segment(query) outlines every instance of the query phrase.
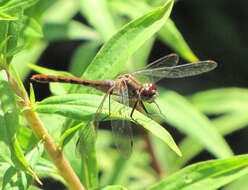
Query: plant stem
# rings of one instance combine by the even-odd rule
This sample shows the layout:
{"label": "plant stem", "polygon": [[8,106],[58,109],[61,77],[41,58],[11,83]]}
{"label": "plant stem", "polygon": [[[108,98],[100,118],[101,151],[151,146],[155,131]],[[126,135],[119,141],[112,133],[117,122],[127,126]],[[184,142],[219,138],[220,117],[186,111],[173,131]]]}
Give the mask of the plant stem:
{"label": "plant stem", "polygon": [[[23,114],[33,131],[37,138],[44,141],[44,147],[46,152],[50,157],[56,166],[58,170],[60,175],[64,178],[68,186],[71,190],[84,190],[84,188],[79,179],[72,169],[69,163],[55,143],[51,137],[48,133],[46,129],[38,115],[33,109],[29,99],[21,89],[16,82],[9,72],[8,69],[5,68],[8,78],[8,82],[14,93],[23,99],[23,101],[19,102],[17,102],[20,108],[24,110]],[[24,108],[26,108],[29,107],[30,109],[24,109]]]}

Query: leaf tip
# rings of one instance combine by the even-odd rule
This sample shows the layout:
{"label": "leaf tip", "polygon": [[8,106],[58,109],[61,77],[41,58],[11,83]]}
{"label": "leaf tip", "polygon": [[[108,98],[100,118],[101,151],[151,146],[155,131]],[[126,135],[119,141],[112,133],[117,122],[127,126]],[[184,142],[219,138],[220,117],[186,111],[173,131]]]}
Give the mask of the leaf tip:
{"label": "leaf tip", "polygon": [[174,147],[176,148],[173,148],[173,150],[179,157],[183,157],[182,153],[178,147]]}

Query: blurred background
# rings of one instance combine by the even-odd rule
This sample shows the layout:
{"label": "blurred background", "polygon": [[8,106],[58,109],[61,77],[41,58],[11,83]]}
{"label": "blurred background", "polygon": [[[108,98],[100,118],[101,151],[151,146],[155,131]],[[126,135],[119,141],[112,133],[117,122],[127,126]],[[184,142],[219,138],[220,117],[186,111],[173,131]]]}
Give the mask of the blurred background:
{"label": "blurred background", "polygon": [[[175,4],[171,15],[171,18],[174,22],[188,44],[197,57],[201,60],[206,60],[210,59],[214,60],[218,63],[218,67],[213,71],[201,75],[183,79],[163,79],[159,84],[169,89],[174,90],[182,95],[188,95],[205,89],[227,87],[247,87],[248,75],[247,71],[248,67],[247,63],[248,57],[247,48],[248,50],[248,26],[246,18],[248,18],[248,2],[240,0],[236,1],[216,0],[202,1],[189,0],[185,1],[181,0]],[[37,64],[49,68],[58,70],[67,71],[74,52],[81,44],[87,42],[86,40],[62,40],[51,42],[39,59]],[[242,130],[227,136],[227,138],[235,153],[239,154],[247,152],[246,147],[240,146],[248,143],[247,136],[247,129]],[[159,40],[157,39],[154,44],[147,63],[148,63],[175,51]],[[48,85],[37,85],[39,92],[37,99],[41,100],[49,95],[49,90]],[[88,25],[87,20],[80,14],[76,14],[74,19]],[[28,89],[29,77],[35,72],[32,72],[26,80],[26,86]],[[179,63],[188,63],[182,57]]]}
{"label": "blurred background", "polygon": [[[167,89],[173,90],[184,96],[189,96],[193,93],[209,89],[228,87],[238,87],[247,88],[248,74],[247,70],[248,68],[247,62],[248,58],[248,26],[247,22],[248,14],[248,1],[240,0],[235,1],[227,0],[210,0],[206,1],[186,0],[180,0],[175,3],[170,19],[171,18],[191,49],[200,60],[214,60],[218,63],[218,67],[213,71],[201,75],[183,79],[164,79],[157,84]],[[88,40],[79,39],[69,40],[66,39],[62,40],[51,40],[48,46],[43,52],[38,60],[37,65],[52,69],[64,71],[68,71],[71,61],[76,50],[84,43],[88,43]],[[225,138],[235,154],[242,154],[247,153],[247,147],[248,141],[247,134],[247,128],[242,129],[226,136]],[[157,38],[154,43],[150,54],[148,58],[147,63],[166,55],[176,51]],[[45,84],[35,84],[35,91],[39,91],[37,100],[41,100],[50,95],[49,87]],[[190,161],[188,164],[200,161],[216,158],[206,151],[203,152]],[[173,137],[177,142],[184,136],[173,127],[168,127]],[[91,25],[82,14],[78,13],[72,18],[89,26]],[[29,87],[29,78],[36,72],[31,72],[24,82],[28,90]],[[181,64],[189,62],[181,57],[180,62]],[[44,24],[44,34],[46,34],[46,27]],[[159,5],[162,1],[154,1]],[[153,1],[147,0],[151,5]],[[127,16],[123,14],[124,21]],[[215,114],[209,117],[215,117]]]}

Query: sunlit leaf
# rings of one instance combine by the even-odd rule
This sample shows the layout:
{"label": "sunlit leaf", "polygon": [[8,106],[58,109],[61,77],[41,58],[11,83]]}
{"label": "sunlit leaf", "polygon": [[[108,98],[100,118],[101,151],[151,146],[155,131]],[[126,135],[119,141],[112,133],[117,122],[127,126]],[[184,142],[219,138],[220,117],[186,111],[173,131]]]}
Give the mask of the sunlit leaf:
{"label": "sunlit leaf", "polygon": [[[43,113],[55,114],[59,114],[67,117],[79,120],[85,120],[87,121],[91,119],[93,114],[95,114],[96,110],[98,107],[102,97],[96,95],[82,94],[70,94],[72,95],[67,95],[51,97],[46,99],[39,103],[37,107],[36,106],[36,111]],[[159,138],[164,142],[168,144],[172,150],[173,150],[179,155],[181,155],[180,151],[174,141],[170,134],[160,125],[144,115],[137,111],[134,113],[135,123],[137,123],[149,131],[154,135]],[[123,117],[126,115],[130,115],[132,109],[130,108],[125,109],[122,113],[127,112],[123,115],[120,115],[119,111],[123,106],[118,103],[113,101],[111,104],[111,116],[114,119],[127,119],[132,121],[131,117],[127,118]],[[103,116],[109,114],[108,105],[106,101],[103,110]]]}
{"label": "sunlit leaf", "polygon": [[0,12],[0,20],[16,20],[17,18],[9,15],[3,12]]}
{"label": "sunlit leaf", "polygon": [[44,24],[43,28],[44,34],[44,39],[48,41],[63,40],[99,40],[99,37],[97,33],[91,28],[79,22],[75,21],[71,21],[67,23],[48,23]]}
{"label": "sunlit leaf", "polygon": [[105,41],[111,37],[116,31],[116,28],[114,24],[114,21],[110,13],[110,11],[108,7],[107,0],[79,0],[79,5],[81,13],[82,15],[86,17],[89,23],[96,29],[99,34],[101,34],[101,38]]}
{"label": "sunlit leaf", "polygon": [[167,122],[174,126],[184,133],[196,140],[202,145],[206,148],[217,157],[222,158],[228,157],[232,155],[232,151],[224,139],[217,131],[212,125],[209,119],[192,106],[188,101],[178,94],[172,91],[164,91],[160,90],[160,95],[158,99],[158,102]]}
{"label": "sunlit leaf", "polygon": [[80,77],[85,70],[93,59],[96,54],[99,47],[99,44],[95,42],[86,42],[79,46],[75,51],[72,57],[71,63],[69,69],[72,74],[77,77]]}
{"label": "sunlit leaf", "polygon": [[24,9],[33,5],[39,1],[40,0],[10,0],[1,7],[0,8],[0,12],[5,11],[13,11],[11,10],[19,8],[20,10],[23,9]]}
{"label": "sunlit leaf", "polygon": [[113,78],[123,71],[124,66],[132,54],[148,39],[156,32],[160,29],[161,26],[165,23],[169,16],[173,5],[174,0],[167,2],[164,6],[160,7],[153,11],[131,22],[125,26],[107,42],[104,45],[95,57],[83,75],[83,78],[92,79],[102,79]]}
{"label": "sunlit leaf", "polygon": [[191,190],[200,189],[208,190],[217,189],[248,173],[248,168],[247,166],[248,162],[248,158],[247,154],[242,156],[238,156],[227,159],[219,160],[215,160],[203,162],[196,164],[191,165],[168,177],[161,181],[157,184],[148,189],[151,190],[158,190],[162,189],[166,190],[183,189]]}
{"label": "sunlit leaf", "polygon": [[200,92],[195,94],[189,98],[193,105],[195,106],[201,111],[207,114],[220,114],[230,112],[244,110],[242,111],[247,111],[248,105],[248,91],[247,89],[237,88],[224,88],[220,89],[217,89]]}
{"label": "sunlit leaf", "polygon": [[106,186],[106,187],[102,189],[104,190],[126,190],[128,189],[124,187],[119,185],[111,185],[110,186]]}
{"label": "sunlit leaf", "polygon": [[[194,54],[187,43],[184,39],[181,33],[177,28],[174,22],[170,19],[168,19],[168,20],[163,27],[159,30],[158,35],[161,40],[170,47],[181,56],[187,60],[191,62],[199,61],[198,60],[198,59]],[[112,5],[114,10],[120,14],[126,15],[133,19],[152,10],[152,7],[150,6],[146,3],[142,1],[122,0],[112,0],[114,1],[110,1],[110,5]]]}

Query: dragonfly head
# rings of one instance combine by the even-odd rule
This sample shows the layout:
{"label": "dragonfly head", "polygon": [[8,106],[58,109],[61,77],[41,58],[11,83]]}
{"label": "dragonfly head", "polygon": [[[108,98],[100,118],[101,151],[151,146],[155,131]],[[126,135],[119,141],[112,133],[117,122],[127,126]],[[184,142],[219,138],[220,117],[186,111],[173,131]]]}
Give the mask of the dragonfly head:
{"label": "dragonfly head", "polygon": [[153,103],[156,98],[157,98],[158,94],[156,87],[156,85],[152,83],[146,83],[148,84],[144,84],[144,88],[142,88],[140,95],[142,100],[147,102],[149,103]]}

